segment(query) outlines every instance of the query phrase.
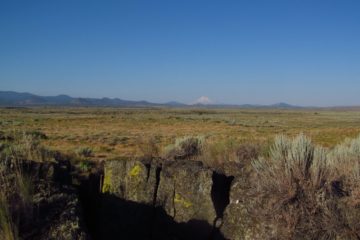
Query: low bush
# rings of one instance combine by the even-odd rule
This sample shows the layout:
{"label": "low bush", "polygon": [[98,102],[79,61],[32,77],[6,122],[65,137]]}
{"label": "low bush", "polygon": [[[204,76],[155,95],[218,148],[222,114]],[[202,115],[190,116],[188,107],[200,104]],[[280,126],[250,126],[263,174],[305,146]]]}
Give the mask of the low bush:
{"label": "low bush", "polygon": [[236,157],[236,147],[237,143],[232,139],[231,138],[229,139],[215,142],[207,141],[204,144],[202,153],[201,158],[202,161],[209,166],[215,167],[216,168],[220,167],[225,163],[232,161],[235,161]]}
{"label": "low bush", "polygon": [[150,137],[146,138],[142,137],[138,137],[140,138],[137,138],[136,145],[138,146],[141,156],[147,158],[152,158],[157,157],[160,155],[159,142],[157,138],[155,137]]}
{"label": "low bush", "polygon": [[31,160],[40,162],[43,161],[52,161],[54,158],[54,153],[43,146],[40,142],[39,138],[31,134],[24,132],[15,132],[8,136],[12,138],[10,138],[0,143],[0,159],[9,158],[13,158],[25,160]]}
{"label": "low bush", "polygon": [[203,149],[204,137],[200,136],[193,137],[191,136],[185,136],[187,137],[178,138],[175,140],[175,144],[167,146],[165,149],[165,157],[169,159],[193,159],[200,155],[201,154]]}
{"label": "low bush", "polygon": [[260,153],[260,147],[258,144],[244,143],[239,145],[238,145],[236,149],[236,161],[244,165],[247,165],[251,163],[251,160],[258,158],[258,157]]}
{"label": "low bush", "polygon": [[26,135],[29,135],[33,137],[33,138],[40,139],[48,139],[47,135],[44,133],[40,131],[36,130],[31,130],[33,131],[28,131],[27,130]]}
{"label": "low bush", "polygon": [[359,168],[360,154],[360,138],[345,143],[330,151],[313,145],[310,139],[303,135],[292,139],[282,136],[277,137],[268,158],[261,157],[251,162],[255,171],[253,182],[254,201],[256,201],[254,213],[266,226],[267,231],[263,234],[265,239],[360,239],[360,225],[359,221],[360,213],[360,180]]}
{"label": "low bush", "polygon": [[80,170],[80,171],[85,172],[87,172],[92,169],[90,168],[92,167],[90,162],[85,160],[81,161],[80,161],[77,166]]}
{"label": "low bush", "polygon": [[222,141],[214,142],[206,141],[203,145],[203,149],[201,157],[200,157],[203,162],[212,167],[218,168],[222,168],[224,164],[231,162],[235,162],[240,166],[251,167],[251,161],[259,156],[261,148],[260,145],[253,143],[242,143],[233,139],[228,139]]}
{"label": "low bush", "polygon": [[93,152],[92,148],[88,147],[80,147],[76,149],[75,152],[79,157],[85,157],[85,158],[93,156]]}

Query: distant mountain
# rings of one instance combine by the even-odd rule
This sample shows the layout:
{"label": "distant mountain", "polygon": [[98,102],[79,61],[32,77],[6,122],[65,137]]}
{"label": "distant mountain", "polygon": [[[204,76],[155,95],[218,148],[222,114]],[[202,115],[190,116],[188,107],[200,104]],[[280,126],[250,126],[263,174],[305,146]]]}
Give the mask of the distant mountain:
{"label": "distant mountain", "polygon": [[304,108],[300,106],[291,105],[283,102],[270,105],[250,104],[228,104],[214,103],[208,99],[203,97],[200,97],[201,101],[198,101],[198,102],[191,105],[191,106],[196,107],[216,108],[272,108],[283,109],[287,109]]}
{"label": "distant mountain", "polygon": [[199,104],[191,105],[189,106],[195,107],[214,108],[233,108],[252,109],[258,108],[265,109],[263,108],[276,109],[295,109],[304,108],[306,107],[297,106],[284,103],[280,104],[265,105],[251,104],[243,104],[239,105],[233,104],[210,104],[204,105],[206,104]]}
{"label": "distant mountain", "polygon": [[100,98],[102,99],[94,98],[74,98],[66,95],[50,96],[40,96],[28,93],[21,93],[10,91],[0,91],[0,105],[3,106],[124,106],[122,107],[131,106],[143,107],[152,106],[160,106],[163,104],[152,103],[145,101],[134,101],[124,100],[117,98]]}
{"label": "distant mountain", "polygon": [[202,96],[196,100],[192,105],[211,105],[215,103],[209,98],[210,97],[205,96]]}
{"label": "distant mountain", "polygon": [[299,106],[291,105],[286,103],[281,102],[279,103],[274,104],[268,106],[270,107],[277,108],[302,108]]}
{"label": "distant mountain", "polygon": [[72,106],[117,107],[178,107],[201,108],[282,108],[286,109],[301,108],[301,107],[292,105],[285,103],[279,103],[271,105],[261,105],[245,104],[241,105],[229,104],[217,104],[205,96],[199,98],[194,103],[190,105],[174,101],[167,102],[162,104],[145,101],[133,101],[116,98],[81,98],[71,97],[67,95],[47,96],[40,96],[29,93],[22,93],[11,91],[0,91],[0,106],[18,107],[35,106]]}

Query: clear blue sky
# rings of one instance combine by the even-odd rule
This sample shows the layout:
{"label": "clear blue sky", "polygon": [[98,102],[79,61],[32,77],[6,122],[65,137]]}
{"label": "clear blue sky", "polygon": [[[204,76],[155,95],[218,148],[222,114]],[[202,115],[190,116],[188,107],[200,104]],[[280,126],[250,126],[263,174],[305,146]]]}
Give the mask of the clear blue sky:
{"label": "clear blue sky", "polygon": [[0,5],[0,90],[25,91],[42,95],[66,94],[83,97],[117,97],[133,100],[143,99],[156,102],[163,102],[174,100],[188,103],[203,95],[222,103],[249,103],[268,104],[282,101],[302,105],[360,105],[360,1],[356,0],[262,0],[231,1],[191,0],[127,0],[110,1],[72,0],[55,0],[33,1],[1,0]]}

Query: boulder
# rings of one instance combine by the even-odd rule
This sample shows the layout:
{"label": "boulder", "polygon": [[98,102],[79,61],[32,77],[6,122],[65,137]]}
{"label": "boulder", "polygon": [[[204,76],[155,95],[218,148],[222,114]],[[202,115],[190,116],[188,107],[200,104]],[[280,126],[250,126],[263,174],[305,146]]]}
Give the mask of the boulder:
{"label": "boulder", "polygon": [[[103,197],[102,201],[105,225],[109,228],[105,232],[121,232],[127,236],[136,237],[140,239],[169,239],[170,235],[178,239],[260,239],[257,234],[258,228],[255,221],[249,212],[252,203],[247,195],[249,186],[246,177],[242,177],[243,172],[236,166],[231,166],[221,172],[217,172],[205,166],[200,162],[184,160],[160,161],[154,161],[123,159],[105,161],[104,170],[104,178],[102,187]],[[112,226],[112,222],[117,224]],[[107,236],[104,232],[102,236]],[[195,234],[199,234],[194,238]]]}
{"label": "boulder", "polygon": [[212,189],[212,176],[213,172],[209,169],[202,166],[201,162],[189,161],[170,161],[163,164],[157,194],[156,205],[163,207],[167,214],[173,217],[176,222],[187,222],[191,220],[202,220],[212,225],[217,217],[213,202],[211,193]]}
{"label": "boulder", "polygon": [[155,164],[151,164],[150,162],[139,160],[117,159],[117,160],[106,161],[104,168],[104,179],[102,188],[102,192],[105,193],[112,194],[122,199],[129,201],[151,205],[153,205],[156,194],[157,180],[157,174],[159,171],[160,167]]}
{"label": "boulder", "polygon": [[[218,217],[213,202],[213,171],[203,166],[200,162],[190,161],[166,161],[154,160],[150,161],[137,159],[135,160],[119,159],[105,162],[104,171],[102,210],[107,222],[107,231],[103,231],[102,236],[111,237],[104,232],[121,232],[126,236],[141,239],[168,239],[174,237],[178,239],[207,239],[215,233],[213,225]],[[111,221],[116,221],[116,227],[111,225]]]}
{"label": "boulder", "polygon": [[231,185],[229,199],[229,203],[225,210],[223,218],[223,222],[220,230],[226,239],[239,240],[246,240],[263,239],[261,236],[259,231],[260,227],[259,227],[256,219],[251,215],[250,210],[252,202],[251,201],[251,197],[247,196],[248,192],[247,190],[248,186],[246,183],[245,179],[238,176],[233,181]]}

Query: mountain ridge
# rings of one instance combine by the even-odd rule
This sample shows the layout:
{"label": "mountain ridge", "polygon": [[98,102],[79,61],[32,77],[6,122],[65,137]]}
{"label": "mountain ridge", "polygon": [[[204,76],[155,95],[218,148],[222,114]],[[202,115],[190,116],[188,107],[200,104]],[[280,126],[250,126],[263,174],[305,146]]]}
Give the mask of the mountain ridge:
{"label": "mountain ridge", "polygon": [[126,100],[118,98],[110,98],[106,97],[100,98],[72,97],[65,94],[61,94],[54,96],[41,96],[26,92],[6,91],[0,91],[0,106],[14,107],[15,106],[21,107],[42,106],[64,106],[104,107],[193,107],[216,108],[284,108],[288,109],[297,108],[304,108],[304,107],[292,105],[282,102],[270,105],[244,104],[229,104],[211,103],[201,104],[203,103],[187,104],[175,101],[171,101],[164,103],[155,103],[143,100],[138,101]]}

